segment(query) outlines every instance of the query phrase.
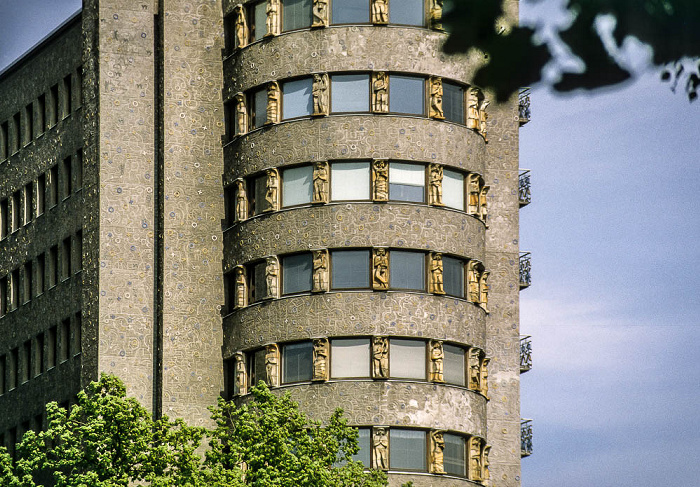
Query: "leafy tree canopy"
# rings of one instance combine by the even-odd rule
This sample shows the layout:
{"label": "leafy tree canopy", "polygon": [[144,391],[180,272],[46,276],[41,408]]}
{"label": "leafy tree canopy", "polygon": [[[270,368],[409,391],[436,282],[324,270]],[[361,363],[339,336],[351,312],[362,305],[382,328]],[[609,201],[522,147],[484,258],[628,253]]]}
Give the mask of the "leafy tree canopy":
{"label": "leafy tree canopy", "polygon": [[[548,36],[546,19],[541,19],[533,25],[508,26],[506,11],[508,4],[495,0],[453,0],[446,2],[443,24],[450,34],[443,48],[448,53],[466,52],[475,48],[485,54],[486,61],[476,74],[474,80],[475,85],[494,90],[498,100],[504,100],[523,86],[530,86],[543,80],[542,69],[551,62],[558,66],[562,78],[553,84],[553,90],[567,92],[578,89],[590,90],[622,83],[632,77],[632,71],[617,53],[629,39],[635,38],[653,49],[651,65],[662,70],[662,80],[670,82],[674,91],[680,82],[690,101],[696,100],[700,86],[700,0],[559,0],[570,14],[570,23],[558,30],[558,36]],[[583,71],[566,70],[561,59],[568,55],[577,56],[583,65]],[[607,31],[603,28],[605,18],[612,22],[612,29]],[[521,0],[521,3],[539,4],[545,0]]]}

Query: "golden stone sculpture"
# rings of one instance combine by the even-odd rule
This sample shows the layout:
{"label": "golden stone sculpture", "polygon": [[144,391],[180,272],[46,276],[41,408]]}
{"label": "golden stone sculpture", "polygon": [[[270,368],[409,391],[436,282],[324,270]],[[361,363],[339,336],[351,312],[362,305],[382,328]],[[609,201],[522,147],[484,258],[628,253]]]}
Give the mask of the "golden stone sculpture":
{"label": "golden stone sculpture", "polygon": [[243,352],[238,352],[234,354],[235,368],[235,389],[234,393],[239,395],[243,395],[247,394],[247,372],[246,367],[245,356]]}
{"label": "golden stone sculpture", "polygon": [[489,271],[485,271],[480,275],[479,282],[479,304],[481,308],[488,313],[488,293],[489,287],[487,282],[489,275]]}
{"label": "golden stone sculpture", "polygon": [[270,344],[266,346],[265,360],[266,382],[270,387],[275,387],[279,386],[279,347],[275,344]]}
{"label": "golden stone sculpture", "polygon": [[443,91],[442,78],[438,77],[430,77],[430,102],[429,117],[437,119],[444,119],[443,104]]}
{"label": "golden stone sculpture", "polygon": [[234,275],[235,277],[235,297],[234,308],[242,308],[248,306],[248,286],[247,281],[246,270],[244,266],[240,265],[235,267]]}
{"label": "golden stone sculpture", "polygon": [[440,340],[431,340],[429,345],[430,349],[430,380],[434,382],[444,382],[443,363],[444,365],[444,355],[443,342]]}
{"label": "golden stone sculpture", "polygon": [[482,481],[486,481],[490,479],[490,474],[489,465],[490,465],[489,458],[489,454],[492,446],[486,446],[483,448],[482,463]]}
{"label": "golden stone sculpture", "polygon": [[375,72],[372,77],[372,111],[376,113],[385,113],[389,111],[388,94],[388,78],[385,72]]}
{"label": "golden stone sculpture", "polygon": [[235,36],[236,48],[240,49],[247,46],[248,42],[248,29],[244,5],[240,4],[237,4],[234,9],[235,21]]}
{"label": "golden stone sculpture", "polygon": [[475,173],[471,173],[468,177],[468,213],[471,215],[480,215],[480,199],[482,183],[481,182],[481,177]]}
{"label": "golden stone sculpture", "polygon": [[312,27],[323,27],[327,26],[328,22],[328,0],[313,0],[313,9],[312,7],[313,18]]}
{"label": "golden stone sculpture", "polygon": [[483,97],[480,90],[477,88],[470,88],[468,92],[467,105],[467,126],[469,129],[480,130],[481,117],[479,111]]}
{"label": "golden stone sculpture", "polygon": [[329,348],[328,339],[323,338],[313,340],[313,381],[324,381],[328,379],[328,362]]}
{"label": "golden stone sculpture", "polygon": [[481,446],[482,440],[477,437],[471,437],[469,440],[469,480],[479,481],[483,480],[482,475],[483,475],[482,466],[483,464]]}
{"label": "golden stone sculpture", "polygon": [[479,217],[486,225],[487,221],[488,212],[487,209],[487,195],[490,188],[489,186],[483,186],[479,193]]}
{"label": "golden stone sculpture", "polygon": [[430,472],[434,474],[445,474],[444,465],[444,455],[445,443],[443,434],[443,431],[430,431]]}
{"label": "golden stone sculpture", "polygon": [[272,124],[279,123],[280,119],[280,90],[279,85],[275,80],[268,85],[267,98],[267,108],[266,112],[267,118],[265,124]]}
{"label": "golden stone sculpture", "polygon": [[470,260],[467,267],[467,283],[468,291],[467,296],[469,301],[473,303],[478,304],[480,299],[479,286],[479,270],[480,264],[474,260]]}
{"label": "golden stone sculpture", "polygon": [[244,179],[239,178],[234,181],[236,194],[235,197],[235,215],[236,221],[245,221],[248,217],[248,202],[246,186]]}
{"label": "golden stone sculpture", "polygon": [[429,13],[430,19],[430,27],[437,30],[442,30],[442,24],[443,0],[430,0],[430,9]]}
{"label": "golden stone sculpture", "polygon": [[430,274],[429,288],[429,292],[436,294],[445,294],[443,276],[443,262],[441,253],[431,253],[429,270]]}
{"label": "golden stone sculpture", "polygon": [[479,132],[483,137],[486,142],[488,142],[487,133],[487,126],[488,114],[486,109],[491,102],[481,99],[479,106],[479,129],[478,127]]}
{"label": "golden stone sculpture", "polygon": [[389,266],[387,249],[382,248],[378,248],[373,250],[373,289],[378,290],[386,290],[389,286]]}
{"label": "golden stone sculpture", "polygon": [[485,358],[481,361],[480,372],[480,383],[481,387],[480,391],[482,395],[488,399],[489,386],[488,385],[488,365],[491,359]]}
{"label": "golden stone sculpture", "polygon": [[373,467],[382,470],[389,470],[388,452],[389,448],[388,439],[388,432],[386,428],[378,427],[373,429]]}
{"label": "golden stone sculpture", "polygon": [[373,337],[372,346],[373,378],[388,378],[389,374],[389,360],[388,356],[389,346],[389,342],[387,337]]}
{"label": "golden stone sculpture", "polygon": [[468,360],[469,376],[468,389],[479,392],[481,391],[481,361],[482,353],[480,349],[476,348],[470,348],[468,354]]}
{"label": "golden stone sculpture", "polygon": [[329,178],[328,163],[321,161],[314,163],[313,178],[313,203],[327,203],[329,199]]}
{"label": "golden stone sculpture", "polygon": [[318,73],[313,75],[312,93],[313,107],[313,115],[317,116],[328,115],[328,100],[329,94],[328,90],[329,84],[328,74],[325,73],[321,74]]}
{"label": "golden stone sculpture", "polygon": [[267,179],[266,177],[266,188],[265,199],[266,205],[263,211],[277,211],[279,208],[279,175],[276,168],[266,170]]}
{"label": "golden stone sculpture", "polygon": [[374,160],[372,164],[372,189],[373,201],[388,201],[389,193],[389,187],[388,162],[384,160]]}
{"label": "golden stone sculpture", "polygon": [[443,191],[442,187],[443,179],[443,167],[438,164],[431,164],[429,171],[429,204],[439,206],[443,206],[443,199],[442,201]]}
{"label": "golden stone sculpture", "polygon": [[279,266],[276,257],[267,257],[265,272],[266,284],[266,299],[274,299],[278,297],[279,285]]}
{"label": "golden stone sculpture", "polygon": [[268,0],[266,11],[266,23],[267,31],[264,37],[274,36],[279,35],[280,31],[280,0]]}
{"label": "golden stone sculpture", "polygon": [[372,0],[371,13],[371,20],[373,24],[388,24],[388,0]]}
{"label": "golden stone sculpture", "polygon": [[235,96],[236,122],[236,131],[235,135],[241,135],[246,134],[248,130],[247,126],[248,114],[247,116],[246,98],[243,93],[237,93]]}
{"label": "golden stone sculpture", "polygon": [[312,292],[323,292],[328,291],[328,250],[316,250],[312,252],[313,258],[312,287]]}

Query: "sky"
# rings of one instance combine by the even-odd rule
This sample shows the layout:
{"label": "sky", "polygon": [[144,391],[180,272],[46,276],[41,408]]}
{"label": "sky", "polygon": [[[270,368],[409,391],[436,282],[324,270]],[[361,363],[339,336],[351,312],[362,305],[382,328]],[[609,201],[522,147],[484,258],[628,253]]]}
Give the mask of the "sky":
{"label": "sky", "polygon": [[[521,416],[534,419],[534,454],[522,461],[522,487],[642,487],[670,484],[676,487],[697,487],[700,476],[700,256],[700,101],[690,104],[683,93],[673,94],[653,71],[621,89],[568,96],[553,94],[545,87],[532,90],[532,121],[520,130],[520,166],[532,170],[532,203],[521,210],[521,249],[532,252],[532,286],[521,293],[521,333],[533,336],[533,369],[521,377]],[[0,0],[0,71],[80,7],[80,0]],[[544,9],[524,9],[523,15],[556,15]]]}

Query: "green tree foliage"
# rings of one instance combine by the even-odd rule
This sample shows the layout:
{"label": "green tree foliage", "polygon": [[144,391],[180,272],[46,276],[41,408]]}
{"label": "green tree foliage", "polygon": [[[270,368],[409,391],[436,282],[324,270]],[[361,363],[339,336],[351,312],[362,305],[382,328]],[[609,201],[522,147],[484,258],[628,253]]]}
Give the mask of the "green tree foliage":
{"label": "green tree foliage", "polygon": [[[504,26],[502,20],[506,16],[500,0],[453,0],[447,2],[443,22],[450,35],[443,49],[449,53],[465,52],[475,48],[485,54],[487,61],[475,75],[474,84],[494,90],[499,100],[504,100],[523,86],[529,86],[542,81],[542,70],[547,63],[560,60],[555,44],[559,42],[584,64],[583,72],[564,71],[560,80],[552,86],[556,91],[567,92],[578,89],[590,90],[622,83],[632,76],[630,69],[613,54],[629,38],[635,38],[653,48],[652,65],[662,70],[662,79],[671,83],[672,90],[680,83],[691,101],[696,100],[700,86],[700,0],[560,0],[571,15],[571,23],[558,32],[558,38],[540,44],[538,40],[545,38],[546,23],[544,19],[536,25]],[[598,23],[606,15],[615,22],[610,40],[603,35]],[[521,3],[539,3],[544,0],[521,0]]]}

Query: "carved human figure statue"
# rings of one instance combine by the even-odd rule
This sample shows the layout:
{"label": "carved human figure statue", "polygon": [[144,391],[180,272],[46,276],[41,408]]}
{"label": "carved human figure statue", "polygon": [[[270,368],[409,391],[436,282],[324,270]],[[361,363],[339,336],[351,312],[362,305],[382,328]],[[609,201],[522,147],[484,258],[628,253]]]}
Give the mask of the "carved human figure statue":
{"label": "carved human figure statue", "polygon": [[481,439],[477,437],[471,437],[469,441],[469,479],[472,480],[478,481],[482,480],[482,468],[481,445]]}
{"label": "carved human figure statue", "polygon": [[241,135],[247,133],[247,116],[246,99],[244,93],[239,93],[235,95],[236,124],[236,135]]}
{"label": "carved human figure statue", "polygon": [[487,281],[490,273],[486,271],[481,274],[479,281],[479,303],[481,307],[488,313],[488,295],[489,287]]}
{"label": "carved human figure statue", "polygon": [[313,381],[323,381],[328,379],[328,340],[324,338],[313,340]]}
{"label": "carved human figure statue", "polygon": [[487,221],[488,212],[487,207],[487,195],[490,188],[489,186],[483,186],[479,193],[479,216],[485,224]]}
{"label": "carved human figure statue", "polygon": [[278,123],[280,119],[280,90],[279,86],[277,82],[271,82],[268,87],[267,96],[267,118],[264,124],[271,124]]}
{"label": "carved human figure statue", "polygon": [[443,180],[443,167],[438,164],[431,164],[429,172],[429,204],[434,205],[442,206],[443,202],[442,198],[443,192],[442,186]]}
{"label": "carved human figure statue", "polygon": [[235,297],[234,308],[242,308],[247,306],[248,296],[248,290],[245,267],[243,266],[236,266],[234,273],[235,277]]}
{"label": "carved human figure statue", "polygon": [[479,175],[475,173],[471,173],[468,177],[468,213],[472,215],[479,215],[480,211],[480,192],[481,185],[480,183],[481,179]]}
{"label": "carved human figure statue", "polygon": [[430,461],[430,472],[436,474],[445,474],[444,465],[444,455],[445,443],[443,433],[442,431],[431,431],[430,436],[431,440]]}
{"label": "carved human figure statue", "polygon": [[372,85],[372,112],[384,113],[389,111],[388,96],[388,80],[385,72],[377,72],[373,74]]}
{"label": "carved human figure statue", "polygon": [[266,11],[266,22],[267,32],[265,36],[270,36],[279,35],[280,21],[279,23],[280,1],[278,0],[268,0]]}
{"label": "carved human figure statue", "polygon": [[235,365],[235,393],[241,395],[247,394],[247,377],[245,357],[244,353],[238,352],[234,355]]}
{"label": "carved human figure statue", "polygon": [[328,0],[313,0],[313,9],[312,7],[313,18],[312,27],[322,27],[328,25]]}
{"label": "carved human figure statue", "polygon": [[277,260],[273,257],[269,257],[266,262],[265,274],[266,280],[266,297],[269,298],[273,298],[273,299],[278,297],[278,281],[279,273]]}
{"label": "carved human figure statue", "polygon": [[389,372],[389,362],[388,353],[389,347],[388,338],[384,337],[373,337],[372,345],[373,369],[373,378],[388,378]]}
{"label": "carved human figure statue", "polygon": [[481,391],[480,391],[488,400],[488,393],[489,389],[488,382],[488,365],[491,359],[485,358],[481,362],[480,371],[480,375]]}
{"label": "carved human figure statue", "polygon": [[468,389],[480,392],[481,390],[481,350],[477,348],[470,348],[468,355],[469,378]]}
{"label": "carved human figure statue", "polygon": [[444,357],[443,342],[439,340],[430,340],[430,380],[436,382],[444,382],[444,375],[443,371]]}
{"label": "carved human figure statue", "polygon": [[320,115],[328,115],[328,76],[326,73],[320,74],[316,73],[313,77],[312,91],[313,107],[313,115],[317,116]]}
{"label": "carved human figure statue", "polygon": [[376,201],[387,201],[389,196],[388,167],[387,161],[383,160],[373,160],[372,170],[373,200]]}
{"label": "carved human figure statue", "polygon": [[328,202],[329,195],[328,174],[328,163],[321,161],[314,163],[313,178],[313,203],[324,203]]}
{"label": "carved human figure statue", "polygon": [[235,34],[236,48],[242,48],[246,46],[248,42],[248,29],[244,6],[241,4],[237,4],[234,9],[235,21]]}
{"label": "carved human figure statue", "polygon": [[374,250],[373,257],[373,289],[378,290],[384,290],[388,289],[389,283],[389,266],[387,250],[383,248],[378,248]]}
{"label": "carved human figure statue", "polygon": [[477,88],[472,88],[468,91],[467,110],[467,127],[471,129],[479,130],[480,126],[480,116],[479,111],[480,105],[481,91]]}
{"label": "carved human figure statue", "polygon": [[237,179],[235,182],[235,189],[236,193],[235,198],[235,216],[237,221],[242,221],[248,219],[248,202],[246,186],[244,179]]}
{"label": "carved human figure statue", "polygon": [[312,284],[312,292],[323,292],[328,290],[328,254],[326,250],[315,250],[313,253],[313,261]]}
{"label": "carved human figure statue", "polygon": [[279,177],[278,173],[276,169],[268,169],[266,173],[267,177],[266,182],[266,191],[265,196],[266,206],[264,211],[275,211],[278,209]]}
{"label": "carved human figure statue", "polygon": [[279,384],[279,347],[275,344],[271,344],[266,347],[265,361],[266,383],[271,387],[277,387]]}
{"label": "carved human figure statue", "polygon": [[480,299],[479,288],[479,264],[476,260],[471,260],[468,264],[467,270],[468,292],[468,298],[470,302],[478,304]]}
{"label": "carved human figure statue", "polygon": [[374,428],[373,443],[373,468],[384,470],[389,470],[388,453],[389,446],[388,443],[388,433],[386,428]]}
{"label": "carved human figure statue", "polygon": [[442,30],[442,26],[441,19],[442,21],[443,4],[443,0],[430,0],[430,24],[432,28],[438,30]]}
{"label": "carved human figure statue", "polygon": [[442,254],[438,253],[432,253],[430,261],[430,292],[436,294],[444,294],[443,273],[443,263]]}
{"label": "carved human figure statue", "polygon": [[488,114],[486,110],[490,102],[482,98],[479,105],[479,127],[478,129],[480,133],[484,138],[485,141],[488,141],[487,136],[487,126]]}
{"label": "carved human figure statue", "polygon": [[489,465],[490,465],[489,458],[489,454],[492,446],[486,446],[483,448],[482,463],[482,480],[490,480],[490,474]]}
{"label": "carved human figure statue", "polygon": [[444,119],[443,104],[443,90],[442,79],[439,77],[431,77],[430,82],[430,112],[429,117],[439,119]]}
{"label": "carved human figure statue", "polygon": [[388,4],[387,0],[372,0],[371,15],[372,13],[372,24],[388,24]]}

